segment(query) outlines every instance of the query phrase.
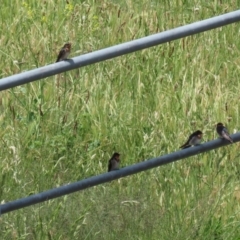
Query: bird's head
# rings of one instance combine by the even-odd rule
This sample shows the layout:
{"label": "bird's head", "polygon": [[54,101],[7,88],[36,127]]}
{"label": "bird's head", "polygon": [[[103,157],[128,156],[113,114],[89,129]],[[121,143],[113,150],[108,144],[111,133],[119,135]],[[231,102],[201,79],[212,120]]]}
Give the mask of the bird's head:
{"label": "bird's head", "polygon": [[115,152],[112,157],[113,158],[118,159],[116,160],[120,160],[120,154],[116,152]]}
{"label": "bird's head", "polygon": [[64,48],[72,49],[71,48],[71,43],[66,43],[64,46]]}
{"label": "bird's head", "polygon": [[198,138],[202,138],[203,133],[201,132],[203,131],[198,130],[197,129],[196,134],[198,137]]}
{"label": "bird's head", "polygon": [[216,127],[223,127],[224,126],[223,123],[220,122],[216,124]]}

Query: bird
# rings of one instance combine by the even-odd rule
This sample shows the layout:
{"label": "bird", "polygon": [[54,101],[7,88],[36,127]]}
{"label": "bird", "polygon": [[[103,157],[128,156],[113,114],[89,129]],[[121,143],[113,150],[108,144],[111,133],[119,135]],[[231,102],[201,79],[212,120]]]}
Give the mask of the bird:
{"label": "bird", "polygon": [[119,170],[120,160],[120,154],[116,152],[115,152],[110,159],[108,165],[108,172],[115,170]]}
{"label": "bird", "polygon": [[201,143],[203,133],[199,130],[196,131],[190,135],[186,143],[181,146],[180,148],[184,149],[190,147],[192,146],[190,145],[195,145],[193,146],[200,144],[200,141]]}
{"label": "bird", "polygon": [[66,43],[61,49],[58,55],[56,62],[57,62],[67,59],[68,56],[71,50],[71,43]]}
{"label": "bird", "polygon": [[220,137],[220,138],[224,138],[230,142],[233,143],[233,141],[229,134],[227,128],[222,124],[224,123],[219,122],[218,124],[217,122],[216,129],[216,130],[218,134]]}

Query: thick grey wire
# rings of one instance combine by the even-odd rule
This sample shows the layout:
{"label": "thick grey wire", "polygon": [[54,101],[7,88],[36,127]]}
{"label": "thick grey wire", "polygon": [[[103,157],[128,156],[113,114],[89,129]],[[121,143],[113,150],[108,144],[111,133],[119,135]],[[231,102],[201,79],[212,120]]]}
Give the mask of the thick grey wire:
{"label": "thick grey wire", "polygon": [[[35,204],[43,202],[52,199],[78,191],[88,188],[120,178],[135,174],[139,172],[144,171],[166,164],[173,162],[211,150],[230,144],[227,140],[221,139],[217,139],[194,147],[181,150],[162,156],[158,157],[145,161],[123,168],[119,170],[106,173],[95,176],[73,183],[56,188],[40,193],[23,198],[13,201],[5,203],[0,205],[0,215],[22,208]],[[235,142],[240,141],[240,132],[231,136]]]}
{"label": "thick grey wire", "polygon": [[240,21],[240,10],[239,10],[197,22],[152,35],[139,39],[131,41],[86,54],[64,61],[59,62],[25,72],[4,78],[0,79],[0,91],[4,90],[44,78],[67,71],[102,61],[116,57],[161,44],[170,41],[188,36],[209,30],[229,24]]}

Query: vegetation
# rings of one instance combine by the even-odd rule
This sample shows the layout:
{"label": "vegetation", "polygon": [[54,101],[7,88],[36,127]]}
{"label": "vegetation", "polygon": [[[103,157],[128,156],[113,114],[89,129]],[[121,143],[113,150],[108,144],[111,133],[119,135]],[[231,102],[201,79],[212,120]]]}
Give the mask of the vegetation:
{"label": "vegetation", "polygon": [[[239,23],[227,26],[103,62],[0,92],[1,126],[0,198],[3,203],[106,172],[108,160],[114,151],[121,152],[123,166],[129,165],[178,150],[191,132],[199,129],[204,132],[204,142],[217,138],[214,125],[220,121],[227,125],[231,133],[239,130],[239,48]],[[225,239],[239,239],[240,230],[239,143],[148,171],[63,197],[2,215],[0,219],[0,230],[2,239],[105,239]],[[0,7],[1,19],[0,73],[2,78],[55,62],[59,49],[69,40],[73,46],[71,57],[142,37],[238,9],[237,1],[162,1],[104,0],[12,1],[3,0]]]}

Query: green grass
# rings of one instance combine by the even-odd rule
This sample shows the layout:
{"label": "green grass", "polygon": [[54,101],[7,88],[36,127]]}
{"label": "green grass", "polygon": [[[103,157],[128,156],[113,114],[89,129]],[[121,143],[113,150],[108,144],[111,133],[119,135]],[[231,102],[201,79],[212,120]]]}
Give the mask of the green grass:
{"label": "green grass", "polygon": [[[106,172],[108,160],[114,151],[122,153],[122,165],[126,166],[178,150],[190,133],[198,129],[203,130],[205,142],[217,137],[213,126],[220,121],[227,125],[231,133],[239,130],[239,48],[239,23],[227,26],[79,69],[5,91],[0,93],[1,126],[0,199],[3,203]],[[77,193],[2,215],[0,219],[1,239],[105,239],[185,239],[239,239],[240,230],[239,143],[102,185]],[[55,62],[58,51],[67,40],[73,43],[71,57],[194,22],[238,9],[237,1],[162,1],[92,1],[42,1],[4,1],[0,9],[1,17],[0,76],[4,77]]]}

